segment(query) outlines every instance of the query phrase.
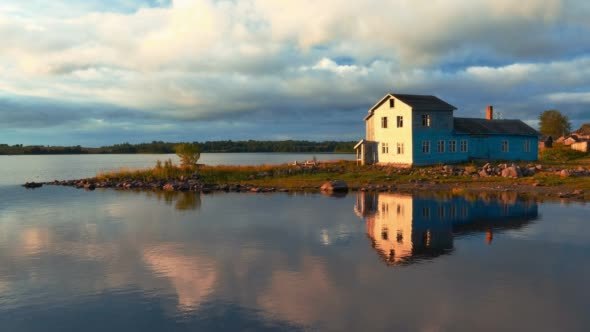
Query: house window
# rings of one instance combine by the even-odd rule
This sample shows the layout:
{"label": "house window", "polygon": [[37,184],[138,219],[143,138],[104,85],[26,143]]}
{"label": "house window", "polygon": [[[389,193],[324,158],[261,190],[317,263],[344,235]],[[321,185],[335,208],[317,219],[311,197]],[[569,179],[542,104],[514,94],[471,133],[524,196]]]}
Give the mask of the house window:
{"label": "house window", "polygon": [[394,108],[395,104],[395,100],[392,98],[388,100],[390,101],[389,102],[390,108]]}
{"label": "house window", "polygon": [[422,126],[425,127],[430,127],[431,125],[431,116],[428,114],[423,114],[422,117]]}
{"label": "house window", "polygon": [[430,141],[423,141],[422,144],[422,152],[425,153],[430,153]]}
{"label": "house window", "polygon": [[397,154],[400,155],[400,154],[404,154],[404,143],[397,143]]}
{"label": "house window", "polygon": [[397,128],[402,128],[403,126],[403,116],[397,116]]}
{"label": "house window", "polygon": [[530,140],[525,140],[524,143],[524,152],[530,152]]}
{"label": "house window", "polygon": [[382,154],[388,154],[388,143],[382,143]]}
{"label": "house window", "polygon": [[509,152],[509,142],[507,140],[503,140],[505,141],[502,141],[501,151],[504,152]]}
{"label": "house window", "polygon": [[383,128],[387,128],[388,126],[388,124],[387,117],[382,117],[381,120],[381,127]]}
{"label": "house window", "polygon": [[438,212],[439,218],[442,218],[440,219],[444,218],[445,213],[444,213],[445,211],[444,206],[439,206],[438,208]]}
{"label": "house window", "polygon": [[445,141],[443,140],[439,140],[437,146],[437,152],[442,153],[446,152],[445,151]]}
{"label": "house window", "polygon": [[466,140],[461,140],[460,143],[460,151],[463,152],[468,152],[468,141]]}
{"label": "house window", "polygon": [[456,141],[454,140],[450,140],[449,143],[449,152],[453,153],[457,151]]}

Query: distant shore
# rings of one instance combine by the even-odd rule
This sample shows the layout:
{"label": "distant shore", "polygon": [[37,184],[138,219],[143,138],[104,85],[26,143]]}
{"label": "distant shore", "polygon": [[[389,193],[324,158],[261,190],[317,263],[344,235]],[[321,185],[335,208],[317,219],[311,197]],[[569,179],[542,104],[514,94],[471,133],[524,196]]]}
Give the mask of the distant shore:
{"label": "distant shore", "polygon": [[458,195],[462,194],[486,192],[512,192],[522,195],[573,199],[590,201],[590,164],[548,165],[540,163],[524,164],[510,164],[506,163],[486,164],[446,165],[405,169],[382,166],[359,166],[353,161],[317,162],[311,165],[239,166],[201,166],[194,170],[153,168],[136,170],[125,170],[103,173],[91,178],[45,182],[44,185],[59,185],[91,190],[106,188],[125,190],[188,191],[207,193],[220,191],[265,193],[270,192],[319,192],[322,185],[331,180],[345,181],[348,191],[411,192],[444,191]]}

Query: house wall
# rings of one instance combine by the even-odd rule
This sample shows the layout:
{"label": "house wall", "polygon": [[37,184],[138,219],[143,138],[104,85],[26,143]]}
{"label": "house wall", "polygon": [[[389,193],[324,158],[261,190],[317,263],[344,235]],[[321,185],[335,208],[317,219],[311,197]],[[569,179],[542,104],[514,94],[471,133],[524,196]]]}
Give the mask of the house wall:
{"label": "house wall", "polygon": [[[412,111],[411,107],[396,99],[394,107],[390,108],[389,98],[386,102],[374,110],[374,114],[366,122],[372,121],[367,126],[373,126],[374,137],[370,140],[377,142],[378,157],[377,160],[378,163],[391,163],[408,165],[412,163],[413,140],[412,139]],[[381,128],[381,117],[388,117],[388,128]],[[397,154],[397,143],[403,143],[404,147],[404,154]],[[403,127],[397,129],[397,116],[403,116]],[[388,144],[388,153],[383,153],[382,147],[383,143]]]}
{"label": "house wall", "polygon": [[[413,165],[425,165],[441,163],[456,163],[468,160],[469,156],[469,152],[461,152],[460,147],[460,139],[468,139],[462,135],[455,135],[453,132],[453,111],[418,111],[414,112],[413,129]],[[431,119],[431,124],[428,128],[422,125],[422,115],[430,115]],[[424,153],[423,151],[423,142],[430,142],[430,153]],[[445,148],[443,153],[437,150],[439,141],[444,141]],[[456,152],[450,152],[450,141],[455,141],[456,147]]]}
{"label": "house wall", "polygon": [[[519,161],[534,161],[538,159],[538,151],[537,136],[516,136],[494,135],[490,135],[485,138],[486,146],[487,144],[488,156],[484,159],[496,160]],[[502,152],[502,141],[508,141],[508,152]],[[530,150],[529,152],[525,152],[525,141],[529,141]],[[476,150],[471,153],[474,158],[475,156]]]}

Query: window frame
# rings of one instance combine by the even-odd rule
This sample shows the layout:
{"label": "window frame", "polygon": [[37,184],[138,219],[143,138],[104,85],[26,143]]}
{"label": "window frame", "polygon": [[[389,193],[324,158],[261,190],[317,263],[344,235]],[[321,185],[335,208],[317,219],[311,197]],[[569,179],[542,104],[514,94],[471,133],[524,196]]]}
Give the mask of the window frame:
{"label": "window frame", "polygon": [[464,139],[463,139],[461,140],[460,141],[460,152],[465,153],[466,153],[469,151],[468,144],[468,140]]}
{"label": "window frame", "polygon": [[430,154],[431,152],[431,144],[429,140],[426,140],[422,141],[422,153],[425,154]]}
{"label": "window frame", "polygon": [[448,142],[449,148],[448,146],[448,151],[451,153],[456,153],[457,151],[457,141],[455,140],[449,140]]}
{"label": "window frame", "polygon": [[389,153],[388,144],[389,143],[386,143],[382,142],[381,145],[381,153],[383,154],[387,154]]}
{"label": "window frame", "polygon": [[445,153],[446,149],[445,148],[445,140],[438,140],[437,145],[437,153]]}
{"label": "window frame", "polygon": [[403,116],[399,115],[396,118],[397,129],[398,128],[403,128]]}
{"label": "window frame", "polygon": [[509,151],[509,141],[507,140],[502,140],[501,145],[501,152],[506,153],[510,152]]}
{"label": "window frame", "polygon": [[397,155],[402,155],[405,153],[404,149],[405,151],[404,143],[399,143],[398,141],[397,146]]}
{"label": "window frame", "polygon": [[428,114],[422,114],[422,127],[431,127],[432,122],[431,115],[427,113]]}
{"label": "window frame", "polygon": [[523,148],[524,152],[528,153],[531,152],[531,144],[530,140],[526,139],[525,139],[523,144],[524,144]]}
{"label": "window frame", "polygon": [[381,117],[381,128],[383,129],[387,129],[388,127],[388,120],[387,116],[383,116],[385,117]]}
{"label": "window frame", "polygon": [[390,108],[394,108],[395,106],[395,100],[394,98],[390,98],[389,100],[389,104]]}

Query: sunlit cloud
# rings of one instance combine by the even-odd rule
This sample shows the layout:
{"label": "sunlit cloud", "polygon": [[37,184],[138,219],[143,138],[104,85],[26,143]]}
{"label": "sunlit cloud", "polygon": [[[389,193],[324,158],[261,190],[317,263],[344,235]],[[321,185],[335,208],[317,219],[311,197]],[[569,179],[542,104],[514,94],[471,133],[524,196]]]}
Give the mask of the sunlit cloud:
{"label": "sunlit cloud", "polygon": [[[249,131],[227,133],[227,138],[236,139],[282,137],[312,139],[355,139],[363,135],[362,118],[367,108],[387,91],[435,94],[457,106],[460,114],[478,116],[484,105],[491,103],[530,123],[545,108],[558,108],[569,114],[576,124],[590,120],[586,111],[590,103],[584,96],[590,91],[590,25],[587,20],[590,7],[582,0],[520,1],[479,1],[455,0],[425,3],[401,0],[380,1],[374,0],[343,4],[339,1],[285,1],[255,0],[233,1],[197,0],[165,0],[85,1],[62,0],[49,2],[10,2],[0,6],[0,115],[8,131],[0,134],[0,142],[33,143],[42,135],[53,136],[53,143],[76,139],[75,131],[88,130],[88,140],[100,144],[118,140],[141,141],[155,139],[206,140],[229,124],[257,128]],[[124,123],[136,123],[136,129],[121,135],[109,135]],[[27,135],[27,122],[35,123],[36,135]],[[72,130],[50,135],[66,124]],[[184,129],[192,126],[210,129],[190,132]],[[270,131],[268,122],[276,122]]]}

